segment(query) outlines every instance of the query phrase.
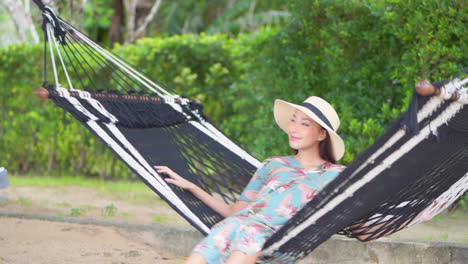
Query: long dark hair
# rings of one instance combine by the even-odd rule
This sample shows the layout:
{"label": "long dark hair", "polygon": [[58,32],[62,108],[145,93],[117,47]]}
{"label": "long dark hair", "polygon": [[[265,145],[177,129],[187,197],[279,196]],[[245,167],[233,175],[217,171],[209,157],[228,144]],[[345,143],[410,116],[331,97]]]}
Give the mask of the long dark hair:
{"label": "long dark hair", "polygon": [[[329,134],[327,130],[325,130],[326,132],[326,138],[319,143],[319,153],[320,157],[330,163],[336,164],[335,163],[337,162],[333,156],[332,153],[332,147],[330,138]],[[293,153],[296,154],[298,153],[298,150],[294,149],[293,148]]]}
{"label": "long dark hair", "polygon": [[326,131],[326,138],[319,143],[319,153],[320,157],[330,163],[336,164],[335,163],[337,162],[332,154],[332,146],[330,137],[328,131]]}

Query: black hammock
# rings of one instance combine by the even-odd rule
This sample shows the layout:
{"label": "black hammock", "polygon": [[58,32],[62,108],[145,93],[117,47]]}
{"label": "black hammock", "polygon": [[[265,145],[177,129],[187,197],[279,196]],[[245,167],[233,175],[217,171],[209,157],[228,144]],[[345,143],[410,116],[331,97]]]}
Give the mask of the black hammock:
{"label": "black hammock", "polygon": [[[159,175],[151,166],[157,164],[165,164],[205,190],[229,203],[234,202],[261,163],[231,141],[204,116],[200,104],[188,98],[181,97],[158,84],[91,40],[85,35],[64,21],[40,1],[34,0],[43,12],[43,27],[45,34],[44,50],[50,55],[45,57],[44,87],[39,89],[37,93],[40,98],[49,98],[70,113],[106,144],[125,164],[172,207],[203,234],[207,234],[212,226],[223,218],[188,192],[164,182],[164,175]],[[334,180],[266,242],[263,249],[263,261],[273,256],[278,260],[294,258],[299,261],[332,235],[338,233],[366,241],[388,235],[432,217],[446,208],[468,190],[468,116],[467,78],[441,82],[433,86],[429,82],[419,84],[420,91],[424,96],[415,93],[409,110],[393,123],[390,129],[354,161]],[[59,83],[59,71],[65,76],[68,90]],[[47,80],[49,67],[53,73],[55,82],[48,85]]]}

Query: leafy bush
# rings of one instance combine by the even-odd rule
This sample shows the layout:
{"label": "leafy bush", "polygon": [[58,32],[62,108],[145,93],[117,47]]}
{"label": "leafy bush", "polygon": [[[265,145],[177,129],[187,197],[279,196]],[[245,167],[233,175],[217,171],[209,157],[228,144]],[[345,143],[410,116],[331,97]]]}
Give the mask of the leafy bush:
{"label": "leafy bush", "polygon": [[[273,155],[286,155],[289,151],[286,135],[275,124],[272,111],[274,99],[279,98],[299,103],[312,94],[324,97],[336,107],[342,122],[339,132],[345,139],[347,151],[342,163],[348,163],[375,140],[398,115],[406,109],[414,89],[414,83],[425,77],[433,81],[451,77],[466,68],[466,36],[463,16],[467,8],[463,1],[414,0],[410,1],[385,0],[379,1],[298,0],[290,2],[291,21],[283,28],[266,28],[255,34],[241,34],[234,39],[223,35],[187,35],[153,39],[141,39],[135,45],[116,46],[113,51],[148,75],[153,77],[177,93],[200,99],[204,103],[207,115],[232,139],[260,159]],[[4,81],[0,90],[0,161],[14,173],[80,174],[93,177],[114,178],[129,178],[129,170],[105,147],[80,124],[50,102],[37,100],[32,91],[42,82],[42,46],[30,46],[18,45],[0,49],[0,78]]]}
{"label": "leafy bush", "polygon": [[[34,90],[42,84],[42,46],[30,46],[18,45],[0,49],[0,77],[5,80],[0,91],[0,106],[2,122],[0,124],[0,149],[2,164],[14,173],[62,174],[83,175],[106,178],[128,178],[131,172],[102,144],[83,126],[48,100],[42,102],[34,96]],[[115,47],[114,52],[125,58],[131,63],[137,65],[141,71],[155,77],[177,93],[200,99],[205,103],[205,111],[217,124],[222,118],[234,114],[229,105],[229,90],[223,87],[231,87],[238,78],[239,74],[231,52],[228,48],[234,40],[222,35],[210,36],[185,35],[162,39],[144,39],[133,45]],[[63,73],[59,73],[62,81],[66,80]]]}
{"label": "leafy bush", "polygon": [[203,35],[187,35],[153,39],[148,38],[139,40],[135,45],[117,46],[114,51],[130,61],[133,65],[138,65],[138,69],[150,76],[155,78],[171,91],[199,99],[204,103],[206,114],[215,120],[219,120],[223,117],[232,114],[229,104],[230,100],[227,96],[228,89],[239,77],[239,73],[233,61],[232,54],[226,46],[234,40],[222,35],[209,36]]}
{"label": "leafy bush", "polygon": [[[393,0],[381,1],[368,1],[352,0],[348,1],[328,0],[318,1],[300,0],[290,2],[290,10],[294,18],[288,25],[263,41],[254,43],[257,54],[249,64],[249,72],[239,85],[248,99],[237,103],[235,111],[239,115],[228,121],[227,132],[238,131],[236,135],[249,149],[263,157],[274,154],[282,155],[288,151],[286,137],[278,131],[272,120],[272,107],[274,98],[280,98],[293,102],[300,103],[311,94],[323,97],[333,104],[341,117],[340,133],[346,141],[347,149],[343,162],[348,163],[375,140],[398,115],[408,106],[416,82],[424,78],[434,81],[450,78],[459,73],[466,67],[466,26],[462,17],[466,17],[467,5],[462,0],[450,1],[424,0],[402,1]],[[258,115],[249,114],[253,107]],[[249,128],[244,128],[246,123],[250,124]]]}

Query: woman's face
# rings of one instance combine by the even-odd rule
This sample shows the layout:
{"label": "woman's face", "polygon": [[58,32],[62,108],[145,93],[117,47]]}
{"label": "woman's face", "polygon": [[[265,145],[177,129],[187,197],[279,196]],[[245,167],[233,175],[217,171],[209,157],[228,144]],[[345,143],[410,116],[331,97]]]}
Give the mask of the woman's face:
{"label": "woman's face", "polygon": [[306,150],[318,146],[319,142],[326,138],[326,130],[324,129],[316,122],[307,115],[300,110],[296,110],[293,115],[289,123],[288,127],[289,143],[292,148],[298,150]]}

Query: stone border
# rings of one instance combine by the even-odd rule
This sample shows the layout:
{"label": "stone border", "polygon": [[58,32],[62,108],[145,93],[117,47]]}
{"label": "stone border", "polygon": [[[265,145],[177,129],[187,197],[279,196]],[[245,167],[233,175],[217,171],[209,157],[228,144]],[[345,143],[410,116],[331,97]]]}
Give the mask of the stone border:
{"label": "stone border", "polygon": [[[310,255],[299,263],[304,264],[367,264],[375,263],[384,264],[419,264],[464,264],[468,262],[468,244],[445,242],[425,242],[403,241],[384,239],[368,243],[362,243],[358,241],[340,236],[334,236],[319,247]],[[177,255],[186,256],[203,236],[193,228],[158,224],[143,224],[121,221],[48,215],[41,215],[24,213],[0,211],[0,217],[6,217],[41,220],[59,222],[115,227],[120,229],[121,233],[130,237],[138,237],[160,249],[167,250]]]}

